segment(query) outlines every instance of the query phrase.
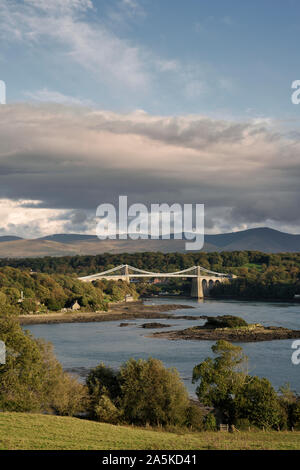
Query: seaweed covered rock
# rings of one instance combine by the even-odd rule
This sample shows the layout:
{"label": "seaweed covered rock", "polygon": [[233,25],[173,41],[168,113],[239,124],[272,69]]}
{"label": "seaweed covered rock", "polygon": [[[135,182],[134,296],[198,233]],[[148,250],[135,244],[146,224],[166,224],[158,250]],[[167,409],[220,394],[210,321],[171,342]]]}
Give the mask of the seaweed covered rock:
{"label": "seaweed covered rock", "polygon": [[141,328],[146,328],[150,329],[159,328],[164,328],[172,326],[173,325],[162,324],[164,323],[152,322],[148,322],[150,323],[145,323],[141,325]]}
{"label": "seaweed covered rock", "polygon": [[248,326],[248,323],[243,319],[239,317],[230,315],[222,315],[224,316],[210,317],[201,317],[207,319],[206,323],[204,326],[209,329],[224,328],[235,328],[244,327]]}

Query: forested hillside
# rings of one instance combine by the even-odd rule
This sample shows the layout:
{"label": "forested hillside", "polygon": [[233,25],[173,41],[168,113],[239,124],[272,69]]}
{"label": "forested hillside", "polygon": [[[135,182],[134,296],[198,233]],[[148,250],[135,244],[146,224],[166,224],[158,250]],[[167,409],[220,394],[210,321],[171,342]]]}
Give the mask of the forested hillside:
{"label": "forested hillside", "polygon": [[[49,285],[49,291],[44,296],[40,294],[40,289],[36,289],[38,300],[53,309],[68,305],[73,299],[79,299],[82,305],[92,309],[99,307],[108,296],[121,298],[124,293],[122,289],[133,289],[133,287],[120,287],[123,283],[98,283],[98,288],[92,285],[84,285],[74,277],[96,273],[123,264],[128,264],[141,269],[158,272],[171,272],[199,265],[217,272],[236,274],[238,278],[230,283],[221,285],[210,293],[215,297],[288,300],[293,298],[295,294],[300,293],[300,253],[269,254],[256,251],[236,251],[217,253],[171,253],[149,252],[130,254],[104,254],[93,256],[53,257],[18,259],[0,259],[1,272],[9,276],[0,290],[9,296],[2,288],[7,287],[12,288],[15,296],[20,295],[20,288],[29,289],[29,293],[25,292],[26,297],[31,298],[32,283],[38,285]],[[171,293],[188,293],[190,289],[190,280],[173,279],[168,281],[167,289],[162,285],[140,285],[136,288],[141,294],[154,293],[159,294],[163,289]],[[4,266],[15,267],[18,271],[10,270]],[[18,280],[23,276],[26,286]],[[121,294],[116,292],[121,288]]]}
{"label": "forested hillside", "polygon": [[94,284],[81,282],[73,276],[59,275],[52,275],[14,268],[6,266],[0,269],[0,307],[4,312],[7,308],[10,312],[18,314],[37,313],[42,313],[48,310],[53,311],[57,311],[63,308],[71,308],[76,300],[82,308],[86,311],[106,310],[108,302],[123,300],[126,294],[136,295],[134,286],[125,283],[121,281],[117,282],[113,281],[98,281]]}

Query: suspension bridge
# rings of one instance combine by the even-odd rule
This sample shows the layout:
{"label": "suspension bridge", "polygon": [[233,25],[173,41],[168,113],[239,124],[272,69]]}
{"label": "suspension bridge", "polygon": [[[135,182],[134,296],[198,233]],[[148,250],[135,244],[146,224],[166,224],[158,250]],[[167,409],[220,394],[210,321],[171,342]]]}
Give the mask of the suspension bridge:
{"label": "suspension bridge", "polygon": [[191,278],[191,297],[196,298],[202,298],[208,295],[213,286],[219,283],[227,282],[236,277],[235,275],[216,272],[207,269],[200,266],[194,266],[180,271],[170,272],[152,272],[133,267],[127,264],[123,264],[113,268],[99,273],[81,277],[78,279],[84,282],[91,282],[102,279],[111,280],[122,280],[129,283],[130,279],[147,278]]}

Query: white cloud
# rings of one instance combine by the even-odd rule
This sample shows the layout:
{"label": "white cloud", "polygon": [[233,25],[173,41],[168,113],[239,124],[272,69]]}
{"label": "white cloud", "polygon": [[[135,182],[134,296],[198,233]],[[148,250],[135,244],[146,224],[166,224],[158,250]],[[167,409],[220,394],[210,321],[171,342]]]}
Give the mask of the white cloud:
{"label": "white cloud", "polygon": [[46,88],[32,92],[24,92],[24,95],[31,100],[38,102],[51,103],[65,104],[83,106],[91,106],[94,104],[89,100],[88,100],[71,96],[65,95],[57,91],[49,90]]}
{"label": "white cloud", "polygon": [[3,35],[8,41],[9,37],[22,41],[23,45],[30,43],[38,47],[46,39],[57,45],[55,52],[76,63],[93,73],[95,77],[109,83],[113,81],[131,88],[142,87],[147,87],[149,80],[149,73],[144,63],[143,52],[140,48],[132,45],[124,39],[119,38],[111,32],[100,22],[89,22],[79,14],[92,6],[92,2],[88,0],[61,0],[48,2],[40,0],[29,0],[23,5],[12,0],[2,0],[0,7],[0,23]]}
{"label": "white cloud", "polygon": [[137,96],[145,97],[154,93],[158,84],[169,93],[181,94],[182,98],[192,99],[214,93],[216,86],[223,93],[228,91],[229,80],[225,77],[212,83],[209,77],[216,74],[206,65],[191,62],[185,63],[175,58],[163,57],[140,44],[127,39],[125,34],[120,38],[119,27],[113,27],[112,23],[120,21],[130,22],[129,16],[141,17],[144,13],[140,3],[134,0],[122,0],[110,7],[110,22],[96,14],[96,3],[89,0],[27,0],[20,2],[13,0],[0,0],[0,33],[6,43],[13,41],[24,51],[37,51],[43,59],[47,59],[50,69],[52,61],[56,64],[60,62],[65,72],[70,67],[72,72],[79,66],[79,74],[88,72],[88,78],[100,86],[103,84],[112,94],[123,97],[129,94],[137,101]]}
{"label": "white cloud", "polygon": [[29,238],[34,238],[54,233],[61,233],[64,229],[65,224],[68,220],[69,211],[56,209],[47,209],[36,207],[41,201],[23,200],[11,200],[4,198],[0,200],[0,212],[1,224],[0,235],[7,234],[21,236],[25,235]]}
{"label": "white cloud", "polygon": [[88,10],[93,8],[92,0],[31,0],[24,0],[24,3],[44,11],[48,13],[61,13],[74,14],[74,12],[80,12]]}

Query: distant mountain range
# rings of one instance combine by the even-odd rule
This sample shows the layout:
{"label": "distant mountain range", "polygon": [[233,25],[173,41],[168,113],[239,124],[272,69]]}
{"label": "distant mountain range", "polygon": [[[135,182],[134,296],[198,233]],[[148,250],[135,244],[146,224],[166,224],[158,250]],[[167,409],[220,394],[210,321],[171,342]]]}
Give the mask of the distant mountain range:
{"label": "distant mountain range", "polygon": [[[94,255],[106,252],[115,253],[120,253],[125,252],[129,253],[145,251],[178,252],[185,252],[185,240],[176,240],[178,239],[164,240],[160,239],[154,240],[99,240],[95,235],[67,234],[55,234],[48,236],[31,240],[13,236],[0,236],[0,258],[16,258],[50,256]],[[205,243],[202,251],[210,252],[214,251],[218,252],[225,251],[248,250],[255,250],[269,253],[288,252],[300,252],[300,235],[295,235],[282,232],[268,228],[255,228],[242,231],[212,235],[205,235]]]}

